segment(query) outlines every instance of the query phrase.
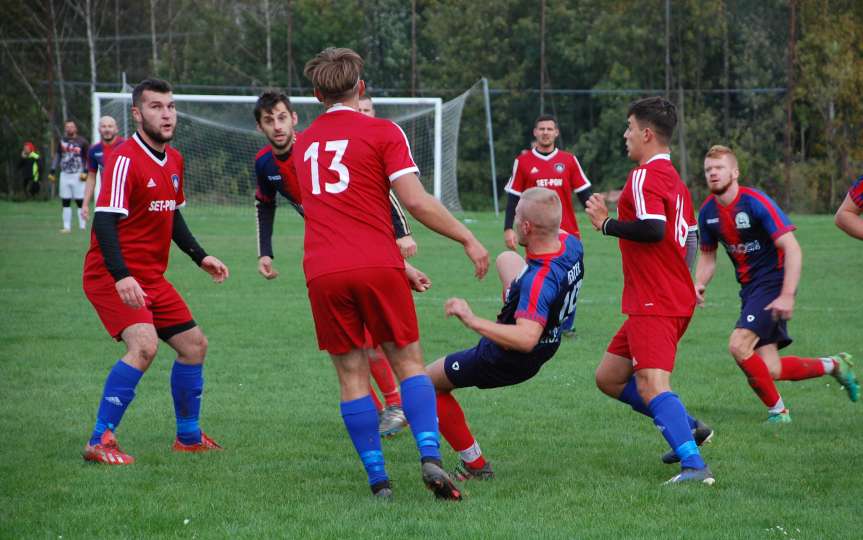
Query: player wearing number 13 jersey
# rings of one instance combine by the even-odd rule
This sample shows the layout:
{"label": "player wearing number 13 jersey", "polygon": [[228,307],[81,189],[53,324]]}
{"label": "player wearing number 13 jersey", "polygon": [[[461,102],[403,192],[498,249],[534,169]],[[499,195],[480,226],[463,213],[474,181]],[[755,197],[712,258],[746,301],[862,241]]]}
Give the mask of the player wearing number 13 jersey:
{"label": "player wearing number 13 jersey", "polygon": [[354,51],[341,48],[327,48],[308,62],[304,71],[327,110],[296,138],[294,157],[305,216],[304,268],[319,347],[329,352],[340,382],[342,418],[367,474],[373,495],[388,498],[392,493],[381,449],[376,408],[369,394],[369,368],[364,353],[364,327],[368,329],[374,345],[381,345],[401,383],[403,408],[419,450],[424,484],[440,498],[460,500],[461,493],[441,467],[434,389],[425,371],[419,342],[416,316],[403,261],[395,244],[389,206],[389,189],[393,189],[410,213],[429,228],[462,244],[480,278],[487,272],[488,253],[468,229],[422,188],[404,131],[391,121],[369,117],[357,112],[359,96],[366,90],[361,75],[364,60]]}
{"label": "player wearing number 13 jersey", "polygon": [[688,326],[695,304],[695,294],[687,263],[696,256],[696,224],[690,195],[670,161],[669,142],[677,121],[674,105],[660,97],[641,99],[631,105],[628,114],[628,128],[624,135],[629,157],[639,165],[631,171],[618,203],[618,219],[609,218],[602,198],[595,194],[588,203],[587,211],[594,226],[605,234],[618,237],[622,257],[624,281],[622,310],[628,317],[610,343],[596,374],[597,385],[606,394],[628,404],[635,410],[652,418],[671,448],[671,456],[681,461],[682,471],[668,483],[694,481],[712,485],[714,477],[700,455],[698,446],[712,435],[710,430],[689,416],[678,396],[671,391],[670,379],[678,343]]}

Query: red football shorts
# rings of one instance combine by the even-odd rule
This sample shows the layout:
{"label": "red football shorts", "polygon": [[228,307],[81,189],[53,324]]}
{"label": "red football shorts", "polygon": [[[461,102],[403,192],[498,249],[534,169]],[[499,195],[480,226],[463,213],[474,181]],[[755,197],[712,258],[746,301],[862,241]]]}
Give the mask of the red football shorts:
{"label": "red football shorts", "polygon": [[122,332],[131,325],[141,323],[154,325],[157,330],[186,324],[194,321],[191,312],[183,299],[170,282],[163,277],[151,282],[137,281],[145,293],[145,307],[136,309],[124,304],[116,290],[113,278],[106,274],[106,276],[93,279],[85,277],[83,285],[85,294],[94,307],[102,323],[111,336],[119,340]]}
{"label": "red football shorts", "polygon": [[419,335],[416,314],[409,284],[404,269],[372,267],[321,275],[308,282],[308,290],[319,348],[335,355],[341,355],[358,348],[370,348],[365,339],[365,328],[371,336],[372,348],[384,342],[392,342],[400,348],[419,340]]}
{"label": "red football shorts", "polygon": [[612,339],[607,349],[609,353],[631,359],[634,371],[651,368],[672,372],[674,367],[677,344],[684,334],[692,317],[634,316],[630,315]]}

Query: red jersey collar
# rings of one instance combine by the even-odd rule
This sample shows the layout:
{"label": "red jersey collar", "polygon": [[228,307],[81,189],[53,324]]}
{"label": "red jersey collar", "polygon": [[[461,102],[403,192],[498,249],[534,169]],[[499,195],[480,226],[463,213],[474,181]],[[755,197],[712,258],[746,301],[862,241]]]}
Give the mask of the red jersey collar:
{"label": "red jersey collar", "polygon": [[526,257],[530,259],[536,259],[543,260],[555,258],[561,255],[565,251],[566,247],[565,243],[566,239],[570,234],[562,230],[561,230],[559,234],[558,238],[560,242],[560,248],[556,252],[542,253],[538,254],[536,253],[526,252]]}

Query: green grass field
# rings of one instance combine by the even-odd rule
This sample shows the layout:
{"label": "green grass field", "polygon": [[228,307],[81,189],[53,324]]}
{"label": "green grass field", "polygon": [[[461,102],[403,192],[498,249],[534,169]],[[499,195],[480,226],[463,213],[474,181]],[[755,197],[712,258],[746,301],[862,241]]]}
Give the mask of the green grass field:
{"label": "green grass field", "polygon": [[[498,472],[495,482],[466,485],[464,503],[437,503],[419,480],[416,451],[409,433],[383,443],[396,494],[393,504],[374,502],[339,415],[336,376],[325,355],[317,350],[301,268],[302,221],[282,208],[276,222],[276,265],[282,276],[270,283],[257,275],[253,210],[187,209],[185,217],[204,247],[230,265],[231,279],[218,287],[177,249],[167,275],[184,295],[210,342],[202,425],[227,451],[208,455],[173,455],[174,421],[169,386],[172,351],[165,345],[143,381],[118,433],[122,447],[139,460],[133,467],[115,468],[86,465],[79,455],[91,429],[105,375],[124,349],[107,336],[81,289],[81,268],[89,234],[59,235],[59,203],[1,203],[0,341],[0,537],[6,538],[268,538],[272,537],[505,538],[859,538],[863,533],[860,442],[863,437],[863,403],[852,404],[832,378],[778,384],[795,423],[778,428],[761,425],[767,414],[726,351],[726,340],[738,313],[737,287],[724,254],[704,310],[698,310],[680,348],[673,383],[690,411],[716,428],[715,440],[703,452],[717,477],[716,486],[661,487],[677,470],[658,461],[666,443],[650,421],[598,392],[592,374],[609,339],[623,319],[618,307],[622,283],[617,243],[586,231],[586,275],[577,313],[578,339],[565,341],[555,358],[531,382],[504,390],[456,392],[477,438]],[[804,254],[804,273],[791,333],[797,339],[788,351],[802,356],[848,351],[861,359],[859,312],[863,245],[844,236],[827,216],[794,216]],[[477,283],[460,247],[416,227],[419,253],[413,262],[429,274],[434,288],[416,298],[426,361],[474,344],[477,337],[441,313],[445,298],[465,296],[479,314],[492,318],[499,307],[500,287],[493,275]],[[468,214],[470,226],[493,253],[502,248],[501,222],[491,214]],[[445,462],[453,467],[456,457],[443,442]]]}

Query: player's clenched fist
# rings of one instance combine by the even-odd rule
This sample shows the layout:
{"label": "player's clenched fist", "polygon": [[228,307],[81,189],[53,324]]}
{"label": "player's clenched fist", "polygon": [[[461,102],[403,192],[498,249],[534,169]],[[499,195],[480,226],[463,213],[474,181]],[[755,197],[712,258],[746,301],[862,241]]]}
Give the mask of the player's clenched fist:
{"label": "player's clenched fist", "polygon": [[445,304],[445,313],[448,317],[453,316],[458,317],[465,325],[474,315],[467,301],[461,298],[449,298]]}
{"label": "player's clenched fist", "polygon": [[417,292],[425,292],[431,287],[432,283],[426,274],[405,261],[405,269],[408,280],[412,289]]}
{"label": "player's clenched fist", "polygon": [[596,230],[601,230],[604,222],[608,217],[608,210],[603,196],[599,194],[594,194],[588,200],[586,206],[586,212],[590,219],[592,224]]}
{"label": "player's clenched fist", "polygon": [[214,282],[221,283],[225,281],[229,276],[229,271],[226,265],[213,256],[208,255],[201,262],[201,268],[212,276]]}
{"label": "player's clenched fist", "polygon": [[258,265],[258,270],[260,274],[264,277],[269,280],[275,279],[280,273],[272,267],[272,258],[268,256],[263,256],[259,258]]}

